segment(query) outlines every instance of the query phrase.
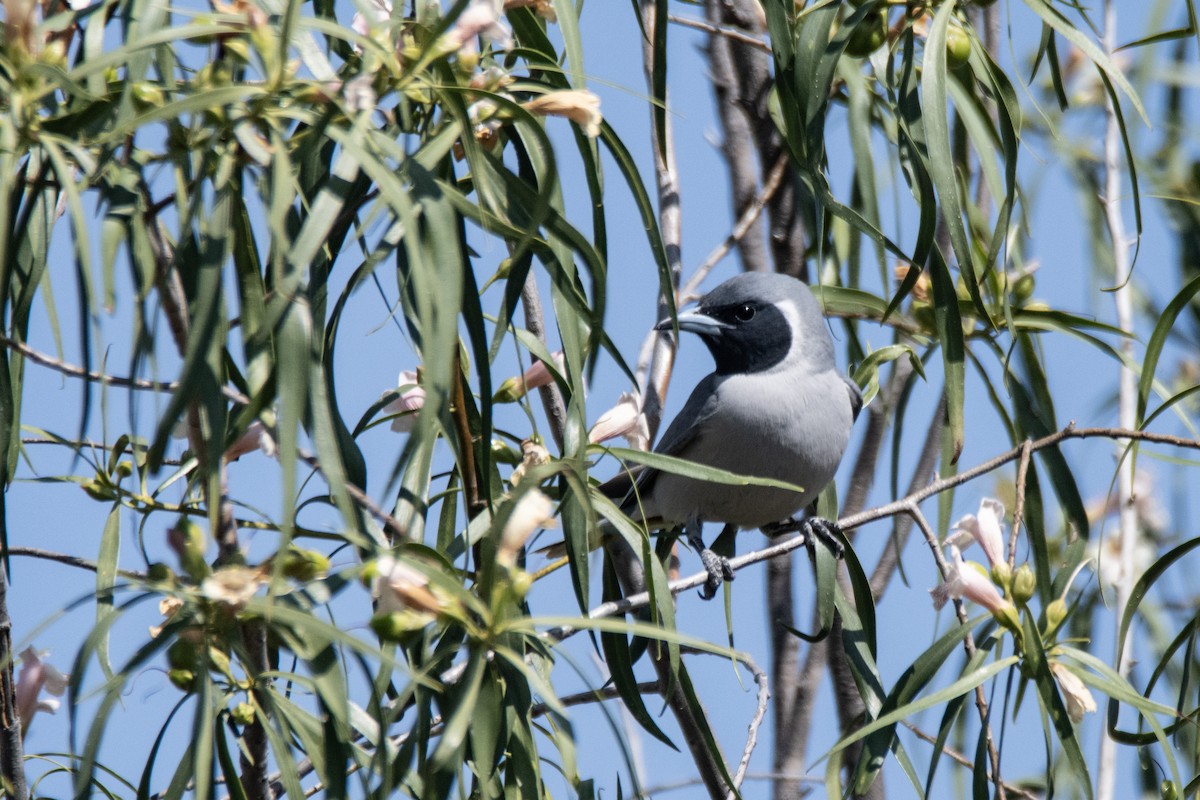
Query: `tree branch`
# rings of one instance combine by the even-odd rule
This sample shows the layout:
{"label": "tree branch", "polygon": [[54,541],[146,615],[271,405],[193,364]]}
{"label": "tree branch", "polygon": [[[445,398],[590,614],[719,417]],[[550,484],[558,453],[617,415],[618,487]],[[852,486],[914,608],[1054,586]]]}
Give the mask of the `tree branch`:
{"label": "tree branch", "polygon": [[[1118,119],[1114,93],[1105,92],[1104,186],[1103,209],[1111,242],[1116,289],[1114,295],[1118,327],[1131,335],[1122,338],[1119,344],[1123,359],[1119,368],[1118,393],[1118,424],[1128,430],[1136,425],[1137,379],[1130,365],[1134,363],[1133,343],[1134,324],[1130,258],[1121,205],[1122,175],[1121,123]],[[1133,459],[1121,458],[1118,466],[1117,489],[1120,575],[1115,583],[1117,609],[1126,609],[1136,579],[1135,568],[1139,531],[1133,492]],[[1097,771],[1096,800],[1112,800],[1116,795],[1116,743],[1106,725],[1102,730]],[[1104,24],[1102,42],[1105,51],[1111,58],[1117,48],[1117,11],[1113,0],[1103,0]],[[1114,645],[1118,658],[1116,669],[1121,676],[1127,675],[1132,665],[1135,649],[1119,642]],[[1115,626],[1119,635],[1121,621],[1118,617]],[[1118,448],[1122,450],[1127,443],[1119,441]]]}
{"label": "tree branch", "polygon": [[[877,520],[903,513],[928,498],[962,485],[1018,459],[1025,445],[1021,445],[970,469],[933,482],[904,498],[840,519],[837,524],[844,529],[853,529]],[[1095,438],[1114,440],[1124,438],[1200,451],[1200,441],[1171,435],[1107,427],[1076,428],[1073,423],[1061,430],[1030,442],[1029,447],[1033,453],[1069,440]],[[802,533],[779,543],[730,559],[730,566],[735,571],[791,552],[805,546],[806,540]],[[628,613],[646,606],[650,600],[645,592],[600,604],[588,612],[588,619],[594,619]],[[708,578],[707,572],[698,572],[668,584],[673,595],[702,585]],[[579,631],[575,627],[563,626],[546,631],[548,637],[561,640]]]}
{"label": "tree branch", "polygon": [[[551,434],[560,453],[563,451],[565,438],[566,412],[561,393],[556,384],[552,382],[548,385],[539,387],[539,394],[550,426]],[[525,317],[526,329],[545,345],[546,340],[545,325],[540,297],[534,273],[531,269],[522,290],[521,297]]]}
{"label": "tree branch", "polygon": [[17,705],[13,666],[15,661],[15,654],[12,649],[12,624],[7,605],[7,570],[0,565],[0,775],[7,793],[14,800],[28,800],[29,794],[25,773],[21,718]]}

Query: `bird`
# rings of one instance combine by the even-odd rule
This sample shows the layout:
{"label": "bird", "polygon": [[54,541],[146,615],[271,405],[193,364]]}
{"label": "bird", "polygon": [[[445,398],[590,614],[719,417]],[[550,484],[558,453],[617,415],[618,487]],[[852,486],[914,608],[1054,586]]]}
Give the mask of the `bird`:
{"label": "bird", "polygon": [[698,553],[708,575],[700,596],[711,600],[723,580],[734,578],[728,560],[703,545],[703,523],[723,523],[727,530],[761,529],[770,534],[801,529],[812,543],[814,534],[841,552],[831,522],[817,518],[797,520],[793,516],[814,499],[832,479],[844,454],[863,401],[857,385],[837,369],[832,338],[820,306],[805,282],[781,273],[746,272],[725,281],[703,297],[695,308],[659,322],[655,327],[662,332],[673,328],[698,335],[713,356],[715,370],[700,381],[653,451],[743,476],[773,479],[798,487],[801,491],[766,486],[722,484],[647,467],[617,476],[603,487],[609,496],[621,492],[621,511],[655,529],[683,528],[688,542]]}

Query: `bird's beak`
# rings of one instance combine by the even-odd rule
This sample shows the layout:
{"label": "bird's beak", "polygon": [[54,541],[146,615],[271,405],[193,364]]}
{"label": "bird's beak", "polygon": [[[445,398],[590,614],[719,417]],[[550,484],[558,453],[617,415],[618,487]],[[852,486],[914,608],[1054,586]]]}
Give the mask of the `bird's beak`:
{"label": "bird's beak", "polygon": [[[717,319],[708,315],[697,309],[693,309],[678,314],[676,318],[679,330],[695,333],[701,336],[714,336],[730,326]],[[661,331],[672,329],[672,320],[668,318],[658,322],[654,329]]]}

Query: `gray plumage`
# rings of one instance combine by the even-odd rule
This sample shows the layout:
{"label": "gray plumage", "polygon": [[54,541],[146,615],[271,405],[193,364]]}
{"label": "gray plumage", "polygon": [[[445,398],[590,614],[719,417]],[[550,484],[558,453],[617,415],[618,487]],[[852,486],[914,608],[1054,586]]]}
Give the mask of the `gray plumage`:
{"label": "gray plumage", "polygon": [[[797,279],[775,273],[744,273],[721,284],[702,299],[697,309],[677,315],[679,329],[699,334],[715,358],[716,370],[701,380],[654,450],[742,475],[777,479],[804,488],[800,493],[776,488],[719,484],[649,469],[637,476],[637,492],[627,495],[622,508],[636,519],[641,513],[649,523],[687,526],[690,541],[700,543],[699,526],[704,522],[721,522],[741,528],[758,528],[787,520],[815,498],[834,476],[862,402],[858,389],[837,370],[831,336],[820,308],[808,287]],[[713,574],[711,561],[720,560],[705,548],[705,564]],[[664,320],[659,329],[670,327],[670,320]],[[723,566],[726,579],[733,574]]]}

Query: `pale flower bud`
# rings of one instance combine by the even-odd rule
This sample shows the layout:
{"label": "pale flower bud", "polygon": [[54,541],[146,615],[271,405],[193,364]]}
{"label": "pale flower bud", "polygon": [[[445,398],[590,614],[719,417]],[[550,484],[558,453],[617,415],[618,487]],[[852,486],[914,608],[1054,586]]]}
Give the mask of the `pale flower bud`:
{"label": "pale flower bud", "polygon": [[373,566],[372,594],[378,601],[378,612],[383,613],[399,612],[408,609],[424,613],[435,614],[441,611],[444,605],[428,587],[429,582],[426,575],[408,564],[385,554],[378,559]]}
{"label": "pale flower bud", "polygon": [[376,107],[378,98],[373,86],[373,77],[369,75],[360,75],[342,84],[342,98],[348,112],[355,114],[362,111],[373,111]]}
{"label": "pale flower bud", "polygon": [[588,439],[593,444],[603,442],[618,437],[624,437],[632,448],[646,451],[649,447],[649,432],[647,420],[642,410],[640,396],[635,393],[622,393],[616,405],[601,415],[592,428]]}
{"label": "pale flower bud", "polygon": [[1002,560],[993,564],[990,572],[993,582],[998,586],[1007,590],[1010,587],[1012,579],[1012,570],[1007,561]]}
{"label": "pale flower bud", "polygon": [[1045,611],[1047,623],[1047,628],[1046,632],[1047,636],[1053,635],[1065,620],[1068,613],[1068,608],[1065,601],[1061,598],[1057,598],[1047,605]]}
{"label": "pale flower bud", "polygon": [[481,37],[493,43],[500,49],[506,49],[512,46],[512,36],[510,31],[501,21],[493,0],[474,0],[460,15],[453,26],[445,35],[443,42],[446,50],[458,50],[461,54],[472,55],[478,52],[476,37]]}
{"label": "pale flower bud", "polygon": [[1023,604],[1028,602],[1032,597],[1036,588],[1036,578],[1033,569],[1025,562],[1015,572],[1013,576],[1011,597],[1018,603]]}
{"label": "pale flower bud", "polygon": [[[499,403],[510,403],[518,400],[531,390],[552,384],[554,379],[547,365],[542,360],[535,360],[533,364],[525,371],[523,375],[510,378],[504,381],[494,394],[493,401]],[[551,357],[556,370],[561,373],[565,367],[564,355],[562,351],[556,351]]]}
{"label": "pale flower bud", "polygon": [[417,371],[405,370],[400,373],[398,380],[398,386],[401,391],[400,397],[387,404],[381,412],[386,416],[395,416],[390,425],[391,429],[396,432],[410,432],[415,425],[417,413],[424,405],[426,397],[426,392],[419,384],[419,377]]}
{"label": "pale flower bud", "polygon": [[234,612],[240,611],[264,583],[259,569],[236,565],[222,567],[203,580],[200,587],[201,592],[205,597],[222,605]]}
{"label": "pale flower bud", "polygon": [[559,90],[540,95],[523,104],[523,108],[536,115],[543,115],[565,117],[580,126],[589,138],[598,137],[603,116],[600,111],[600,98],[592,92],[584,90]]}
{"label": "pale flower bud", "polygon": [[149,627],[149,631],[151,638],[157,638],[161,633],[163,628],[183,607],[183,601],[177,597],[171,596],[167,596],[160,599],[158,607],[159,613],[164,617],[163,624]]}
{"label": "pale flower bud", "polygon": [[371,34],[371,29],[379,27],[390,20],[393,5],[387,0],[370,0],[368,5],[369,13],[365,15],[357,11],[352,18],[351,27],[358,34],[365,37]]}
{"label": "pale flower bud", "polygon": [[554,526],[554,508],[553,501],[538,489],[531,489],[518,499],[501,533],[497,554],[497,560],[506,566],[513,566],[517,555],[531,534],[539,528]]}
{"label": "pale flower bud", "polygon": [[275,457],[277,450],[276,443],[261,421],[256,420],[247,427],[246,431],[225,450],[224,457],[227,462],[235,461],[242,456],[257,450],[262,452],[269,457]]}
{"label": "pale flower bud", "polygon": [[1057,682],[1071,720],[1077,724],[1081,722],[1084,714],[1096,712],[1097,708],[1094,698],[1089,689],[1077,675],[1060,662],[1054,661],[1050,663],[1050,668]]}

